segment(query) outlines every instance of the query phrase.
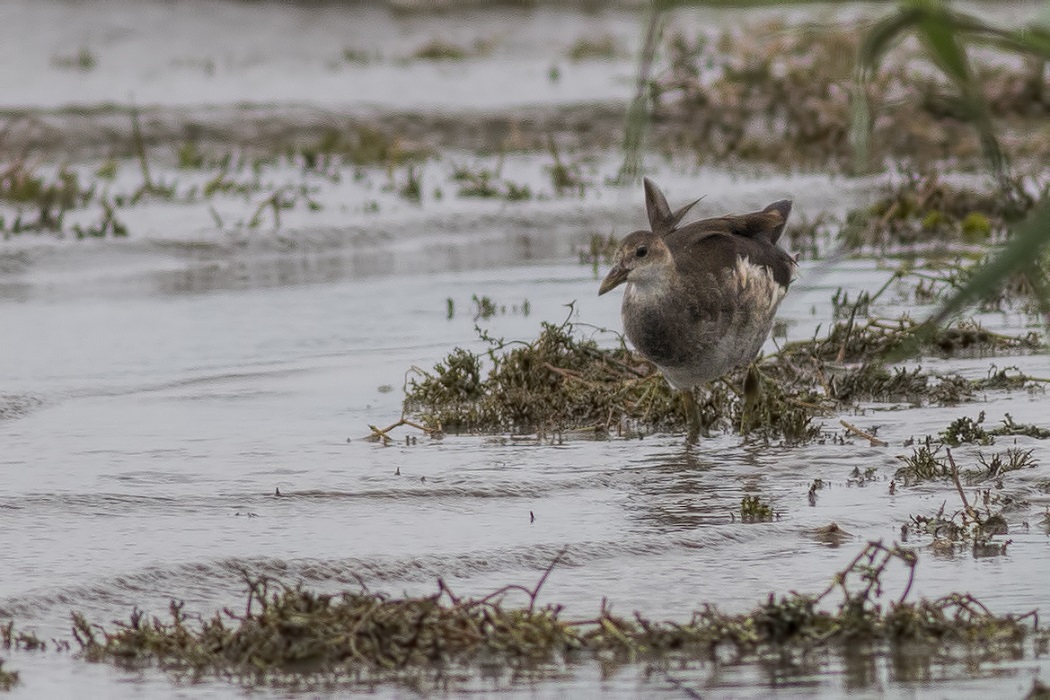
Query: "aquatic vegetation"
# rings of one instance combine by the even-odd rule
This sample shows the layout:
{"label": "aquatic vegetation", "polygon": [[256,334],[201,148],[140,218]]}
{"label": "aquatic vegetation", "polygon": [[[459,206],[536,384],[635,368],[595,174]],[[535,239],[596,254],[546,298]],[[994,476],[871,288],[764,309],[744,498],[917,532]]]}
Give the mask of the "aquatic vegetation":
{"label": "aquatic vegetation", "polygon": [[469,50],[459,45],[440,39],[434,39],[420,47],[414,52],[413,57],[418,60],[438,61],[461,60],[467,58],[470,54]]}
{"label": "aquatic vegetation", "polygon": [[351,47],[345,47],[340,55],[341,60],[346,63],[358,65],[366,65],[371,61],[373,57],[369,52]]}
{"label": "aquatic vegetation", "polygon": [[[518,314],[524,316],[528,316],[531,311],[531,304],[528,299],[524,299],[521,304],[513,304],[508,307],[508,305],[498,303],[490,297],[486,295],[480,296],[473,294],[471,300],[474,305],[474,320],[487,319],[497,315],[506,315],[507,313]],[[454,307],[449,306],[449,317],[451,319]]]}
{"label": "aquatic vegetation", "polygon": [[19,675],[18,671],[4,669],[5,660],[0,657],[0,691],[9,691],[19,684]]}
{"label": "aquatic vegetation", "polygon": [[579,163],[565,163],[562,159],[558,148],[554,140],[550,137],[549,144],[549,149],[553,162],[547,169],[550,175],[552,187],[555,193],[560,196],[573,191],[582,196],[587,184],[581,174],[581,169]]}
{"label": "aquatic vegetation", "polygon": [[849,249],[873,249],[881,252],[902,247],[947,247],[953,244],[981,245],[1002,242],[1007,239],[1010,227],[1021,221],[1050,190],[1050,182],[1032,181],[1018,177],[1007,179],[995,186],[981,189],[953,186],[943,182],[937,175],[911,172],[903,181],[886,189],[885,193],[866,209],[851,212],[838,233],[839,240]]}
{"label": "aquatic vegetation", "polygon": [[982,469],[965,470],[962,475],[969,484],[973,484],[993,479],[1001,481],[1001,477],[1006,473],[1017,470],[1036,467],[1036,462],[1032,456],[1034,449],[1023,450],[1018,448],[1008,448],[1007,450],[993,454],[989,457],[982,453],[978,453],[977,460]]}
{"label": "aquatic vegetation", "polygon": [[[1050,431],[1038,426],[1016,424],[1008,413],[1001,426],[989,429],[983,427],[985,415],[982,410],[976,419],[965,416],[958,418],[939,434],[939,440],[927,435],[913,451],[911,455],[898,457],[904,464],[896,472],[894,478],[908,485],[930,480],[958,479],[959,473],[951,456],[950,449],[946,449],[943,459],[938,457],[941,449],[966,445],[990,446],[995,443],[995,436],[1012,435],[1022,435],[1043,439],[1050,438]],[[1007,472],[1034,466],[1032,451],[1012,447],[988,457],[979,451],[977,460],[983,469],[964,470],[961,475],[971,483],[998,477]]]}
{"label": "aquatic vegetation", "polygon": [[[8,202],[16,206],[15,218],[8,224],[0,216],[0,230],[5,236],[33,232],[61,232],[66,214],[70,211],[85,206],[95,197],[97,187],[83,185],[77,172],[62,167],[51,180],[39,174],[23,160],[17,160],[0,173],[0,202]],[[23,215],[23,207],[28,207],[36,214]]]}
{"label": "aquatic vegetation", "polygon": [[627,349],[602,350],[595,341],[576,338],[572,326],[544,323],[539,337],[531,343],[512,344],[489,338],[488,360],[493,364],[483,382],[481,374],[482,356],[457,348],[430,372],[420,371],[409,380],[405,404],[406,413],[419,415],[426,424],[453,431],[511,432],[558,431],[588,428],[605,432],[633,416],[649,415],[649,420],[660,421],[676,411],[670,390],[650,368],[637,369],[637,361]]}
{"label": "aquatic vegetation", "polygon": [[568,48],[566,55],[571,61],[576,62],[595,60],[602,60],[606,61],[614,59],[624,54],[623,48],[615,38],[609,35],[595,37],[585,36],[578,39]]}
{"label": "aquatic vegetation", "polygon": [[982,410],[976,420],[965,416],[953,421],[945,430],[940,433],[941,441],[948,446],[957,446],[968,443],[988,446],[994,442],[994,437],[981,427],[986,415]]}
{"label": "aquatic vegetation", "polygon": [[493,169],[480,167],[472,168],[460,165],[454,167],[451,177],[452,181],[460,183],[457,196],[473,198],[497,198],[513,201],[527,200],[532,198],[532,189],[526,184],[522,185],[502,178],[503,161],[501,156]]}
{"label": "aquatic vegetation", "polygon": [[[957,10],[948,0],[899,0],[897,9],[879,21],[866,35],[858,53],[858,73],[860,81],[854,113],[858,127],[854,133],[861,157],[866,156],[866,129],[870,124],[869,103],[866,88],[876,74],[886,67],[888,49],[910,33],[918,39],[923,54],[936,68],[938,76],[948,83],[939,90],[931,90],[924,106],[933,114],[942,113],[969,123],[977,133],[983,154],[997,177],[1004,178],[1008,173],[1009,164],[992,121],[992,107],[1000,114],[1013,112],[1018,108],[1012,101],[1020,98],[1025,102],[1042,102],[1041,97],[1045,62],[1050,56],[1050,37],[1045,26],[1037,22],[1017,28],[1005,28]],[[1018,79],[1005,77],[1003,69],[983,70],[977,66],[969,48],[984,45],[990,40],[1000,51],[1027,59]],[[1022,113],[1029,114],[1030,106],[1020,106]],[[989,89],[989,85],[1000,81],[1000,86]],[[1036,109],[1045,113],[1044,105]]]}
{"label": "aquatic vegetation", "polygon": [[[950,473],[963,507],[948,515],[945,510],[946,500],[933,516],[912,515],[907,523],[901,529],[902,538],[907,539],[911,533],[931,537],[931,547],[941,554],[953,554],[960,548],[969,548],[974,558],[1005,555],[1011,540],[997,541],[994,537],[1008,534],[1008,524],[1002,512],[1013,503],[1010,498],[997,495],[993,497],[990,491],[983,491],[982,504],[970,504],[962,487],[959,471],[949,449],[946,454],[950,469]],[[1003,506],[996,513],[991,510],[992,505]]]}
{"label": "aquatic vegetation", "polygon": [[[430,371],[415,367],[407,385],[403,411],[435,431],[483,433],[516,432],[555,434],[570,432],[629,435],[658,431],[683,431],[686,426],[686,413],[654,366],[628,349],[621,335],[604,332],[615,344],[608,348],[581,336],[576,325],[567,321],[560,325],[545,323],[535,341],[507,341],[479,332],[490,348],[482,354],[457,348]],[[954,374],[931,373],[920,368],[888,367],[880,357],[908,339],[916,324],[907,318],[895,319],[842,320],[833,324],[825,336],[787,343],[776,353],[760,360],[756,375],[760,390],[749,404],[737,390],[744,385],[746,369],[739,369],[726,380],[694,391],[703,431],[729,430],[771,443],[802,444],[820,438],[823,432],[816,419],[832,410],[853,407],[860,401],[902,401],[951,405],[974,400],[981,391],[1031,388],[1042,383],[1012,369],[990,369],[987,378],[970,379]],[[933,355],[987,356],[1042,348],[1038,335],[1010,336],[992,333],[966,321],[945,329],[924,346]],[[475,297],[475,319],[486,318],[501,310],[490,298]],[[1037,434],[1035,426],[1003,425],[991,434]]]}
{"label": "aquatic vegetation", "polygon": [[[26,652],[43,651],[47,649],[47,643],[39,638],[36,633],[30,630],[16,629],[14,621],[10,620],[5,624],[0,624],[0,649],[8,651],[14,650]],[[0,656],[0,692],[9,691],[20,684],[20,672],[4,668],[6,660]],[[52,646],[57,650],[69,650],[68,642],[62,641],[55,641]]]}
{"label": "aquatic vegetation", "polygon": [[90,238],[103,238],[108,236],[117,237],[125,237],[129,234],[126,225],[116,217],[114,206],[104,199],[100,203],[102,210],[101,218],[97,223],[84,227],[79,224],[74,224],[72,228],[73,233],[77,239]]}
{"label": "aquatic vegetation", "polygon": [[[619,337],[617,348],[603,348],[593,339],[579,337],[577,327],[567,321],[560,325],[544,323],[538,338],[530,343],[492,338],[480,333],[490,346],[484,357],[490,367],[483,378],[483,356],[458,348],[430,371],[414,368],[406,386],[405,414],[419,417],[429,428],[455,432],[538,432],[545,435],[575,432],[635,434],[657,430],[684,430],[687,421],[684,407],[655,367],[630,351]],[[816,438],[820,429],[811,422],[821,408],[804,400],[809,394],[762,379],[762,389],[757,400],[749,406],[723,383],[695,392],[703,430],[734,428],[759,439],[796,444]],[[729,381],[742,385],[743,369]]]}
{"label": "aquatic vegetation", "polygon": [[965,508],[946,516],[943,505],[940,510],[932,516],[912,515],[909,522],[902,531],[913,535],[928,536],[935,551],[946,554],[952,554],[961,549],[969,549],[975,558],[1005,555],[1012,540],[994,541],[993,537],[1006,533],[1006,521],[1001,515],[988,513],[982,515],[976,510]]}
{"label": "aquatic vegetation", "polygon": [[[0,625],[0,647],[6,650],[31,651],[39,651],[46,650],[48,644],[38,637],[36,633],[31,630],[16,629],[13,621],[9,620],[6,625]],[[64,648],[64,644],[56,643],[55,648]]]}
{"label": "aquatic vegetation", "polygon": [[[878,71],[868,71],[863,88],[856,88],[857,62],[865,32],[850,24],[789,26],[781,21],[735,28],[718,35],[673,33],[666,41],[667,68],[648,82],[654,122],[650,139],[669,148],[688,148],[700,160],[732,158],[851,166],[857,143],[856,95],[863,94],[868,105],[892,104],[894,109],[879,112],[865,135],[863,157],[877,163],[894,156],[927,163],[952,156],[971,160],[982,157],[982,140],[957,114],[944,109],[947,82],[935,76],[921,75],[909,67],[914,51],[905,45],[885,51]],[[1032,114],[1046,112],[1038,92],[1021,89],[1037,75],[1030,66],[1008,67],[994,66],[974,73],[980,93],[996,101],[998,112],[1009,118],[1012,129],[1033,128]],[[1021,150],[1021,139],[1003,138],[1007,149]],[[1004,91],[1003,82],[1017,87]]]}
{"label": "aquatic vegetation", "polygon": [[[833,325],[825,339],[814,346],[818,358],[828,361],[852,363],[878,360],[888,355],[911,339],[919,324],[907,317],[889,318],[868,318],[861,326],[853,320],[839,322]],[[1043,349],[1042,340],[1036,332],[1018,336],[1011,336],[990,332],[974,322],[964,320],[940,330],[935,334],[923,339],[922,350],[935,355],[984,357]],[[789,345],[784,349],[797,353],[807,344],[800,346]]]}
{"label": "aquatic vegetation", "polygon": [[[908,539],[909,533],[932,537],[931,546],[938,552],[952,554],[962,547],[969,548],[974,557],[1000,556],[1006,553],[1010,540],[998,541],[993,538],[1009,533],[1004,512],[1028,504],[1003,491],[1004,478],[1008,473],[1036,466],[1032,450],[1013,447],[991,455],[977,452],[977,468],[960,470],[948,445],[970,444],[989,445],[993,438],[981,425],[984,418],[983,411],[977,420],[962,418],[953,422],[941,435],[943,442],[935,442],[928,436],[908,457],[897,457],[905,464],[895,472],[894,481],[900,480],[907,486],[930,480],[951,480],[963,507],[950,513],[946,512],[947,500],[934,515],[912,515],[902,529],[902,537]],[[993,480],[995,489],[978,490],[976,499],[971,503],[962,487],[964,479],[969,486]],[[943,448],[943,457],[938,456]]]}
{"label": "aquatic vegetation", "polygon": [[878,471],[876,467],[868,467],[863,470],[858,466],[853,469],[846,482],[847,486],[858,486],[863,487],[877,480],[878,478]]}
{"label": "aquatic vegetation", "polygon": [[613,261],[613,257],[618,250],[620,245],[619,239],[613,232],[606,235],[592,233],[589,238],[586,249],[582,247],[578,249],[579,260],[581,265],[588,265],[592,267],[595,276],[598,277],[600,265],[610,265]]}
{"label": "aquatic vegetation", "polygon": [[828,484],[821,479],[818,478],[813,481],[810,486],[807,494],[810,507],[811,506],[815,506],[818,499],[818,492],[824,489]]}
{"label": "aquatic vegetation", "polygon": [[[1026,643],[1044,644],[1048,633],[1039,626],[1034,611],[1020,615],[996,615],[969,594],[953,593],[934,600],[907,601],[920,559],[915,550],[870,541],[821,593],[771,596],[746,613],[728,614],[706,604],[683,622],[650,620],[637,613],[632,617],[616,616],[604,602],[595,619],[563,620],[560,605],[537,605],[539,591],[565,552],[554,559],[534,587],[508,585],[480,598],[459,598],[440,578],[434,595],[396,598],[366,589],[325,594],[244,573],[248,598],[242,612],[227,607],[204,620],[187,614],[179,602],[170,603],[167,620],[136,610],[107,629],[74,613],[72,633],[83,659],[134,668],[157,666],[180,680],[198,680],[210,674],[249,686],[265,684],[293,687],[316,678],[345,687],[366,687],[385,682],[409,683],[418,689],[459,687],[479,671],[491,679],[538,678],[564,672],[564,663],[599,659],[744,663],[771,653],[808,653],[862,648],[871,654],[885,654],[903,643],[933,658],[978,646],[986,658],[1017,658],[1026,654]],[[907,570],[907,582],[897,595],[886,590],[885,573],[893,565]],[[511,597],[523,595],[527,603],[519,607],[507,604]]]}
{"label": "aquatic vegetation", "polygon": [[1050,438],[1050,430],[1042,427],[1028,424],[1017,424],[1008,413],[1004,418],[1002,426],[986,429],[982,425],[986,414],[982,410],[976,419],[963,416],[952,423],[940,434],[941,440],[945,445],[956,446],[967,443],[987,446],[993,444],[996,436],[1011,436],[1022,435],[1039,439],[1045,439]]}
{"label": "aquatic vegetation", "polygon": [[422,192],[421,178],[414,164],[409,164],[406,169],[406,177],[404,183],[398,186],[397,190],[399,195],[403,198],[416,203],[421,202]]}
{"label": "aquatic vegetation", "polygon": [[204,167],[205,163],[205,155],[201,150],[199,144],[194,140],[186,140],[179,148],[176,155],[177,163],[177,167],[181,169],[198,169]]}
{"label": "aquatic vegetation", "polygon": [[341,129],[329,128],[312,144],[297,146],[294,151],[303,161],[307,169],[314,170],[323,169],[328,156],[339,156],[347,163],[358,166],[381,165],[394,166],[425,158],[430,153],[417,145],[407,143],[403,138],[379,127],[367,124],[351,125]]}
{"label": "aquatic vegetation", "polygon": [[98,60],[97,55],[86,46],[82,46],[74,54],[68,55],[54,55],[51,60],[51,65],[58,69],[69,70],[75,70],[85,72],[93,70],[98,65]]}
{"label": "aquatic vegetation", "polygon": [[770,504],[761,500],[758,496],[750,495],[746,495],[741,499],[740,512],[741,521],[747,523],[768,522],[773,520],[776,514]]}
{"label": "aquatic vegetation", "polygon": [[1050,429],[1040,426],[1029,424],[1020,424],[1016,423],[1010,414],[1006,413],[1004,417],[1002,427],[995,428],[990,431],[991,435],[1004,436],[1009,436],[1022,435],[1039,439],[1050,439]]}

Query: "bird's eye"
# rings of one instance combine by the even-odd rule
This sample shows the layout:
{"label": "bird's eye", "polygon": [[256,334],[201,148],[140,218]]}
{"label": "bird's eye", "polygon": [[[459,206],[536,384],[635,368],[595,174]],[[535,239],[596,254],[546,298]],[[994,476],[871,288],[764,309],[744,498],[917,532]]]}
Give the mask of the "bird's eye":
{"label": "bird's eye", "polygon": [[647,255],[648,251],[648,247],[644,246],[639,246],[636,250],[636,258],[643,258]]}

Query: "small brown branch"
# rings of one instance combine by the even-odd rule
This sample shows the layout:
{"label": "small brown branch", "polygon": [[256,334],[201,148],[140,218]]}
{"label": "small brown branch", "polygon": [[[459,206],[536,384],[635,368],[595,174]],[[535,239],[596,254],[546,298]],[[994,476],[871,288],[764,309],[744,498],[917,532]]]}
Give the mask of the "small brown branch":
{"label": "small brown branch", "polygon": [[568,551],[568,547],[563,547],[552,560],[544,572],[530,595],[530,600],[529,613],[533,611],[536,599],[540,591],[546,580],[554,568]]}
{"label": "small brown branch", "polygon": [[487,605],[491,600],[511,591],[521,591],[530,597],[529,613],[533,612],[536,600],[543,585],[553,569],[559,562],[568,550],[568,547],[563,547],[555,556],[546,568],[535,586],[531,589],[519,584],[509,584],[498,589],[478,600],[469,602],[469,605]]}
{"label": "small brown branch", "polygon": [[787,398],[786,401],[787,402],[800,407],[817,411],[823,411],[828,410],[828,406],[823,406],[793,398]]}
{"label": "small brown branch", "polygon": [[847,431],[860,437],[866,439],[870,442],[870,446],[875,447],[887,447],[889,443],[878,438],[872,434],[867,432],[848,422],[844,419],[840,419],[840,424],[845,427]]}
{"label": "small brown branch", "polygon": [[417,429],[432,437],[441,435],[441,429],[430,428],[405,418],[401,417],[398,421],[385,428],[379,428],[371,424],[368,426],[372,432],[360,439],[376,442],[382,441],[386,444],[392,441],[389,432],[399,427],[406,426]]}
{"label": "small brown branch", "polygon": [[893,201],[890,206],[881,218],[879,222],[879,228],[883,228],[887,226],[890,220],[896,215],[900,208],[899,201]]}
{"label": "small brown branch", "polygon": [[546,362],[542,365],[547,369],[564,378],[573,380],[578,382],[593,389],[599,388],[593,383],[583,378],[579,373],[569,370],[557,367]]}
{"label": "small brown branch", "polygon": [[898,600],[898,604],[903,604],[914,583],[915,571],[918,559],[914,552],[908,550],[904,550],[899,547],[895,547],[895,550],[898,555],[909,567],[909,574],[907,583],[901,595]]}
{"label": "small brown branch", "polygon": [[946,448],[946,454],[952,469],[952,477],[961,499],[965,510],[969,514],[974,513],[967,500],[960,480],[958,467],[957,466],[952,455],[950,448]]}

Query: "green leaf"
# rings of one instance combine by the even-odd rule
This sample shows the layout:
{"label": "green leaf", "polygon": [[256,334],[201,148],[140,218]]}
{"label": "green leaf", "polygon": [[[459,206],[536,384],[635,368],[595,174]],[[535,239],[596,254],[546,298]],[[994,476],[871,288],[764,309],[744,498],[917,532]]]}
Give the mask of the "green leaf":
{"label": "green leaf", "polygon": [[951,14],[941,3],[926,1],[923,5],[931,6],[923,12],[917,24],[918,35],[931,57],[952,80],[962,89],[970,89],[974,87],[968,60],[965,51],[957,41],[956,27]]}
{"label": "green leaf", "polygon": [[997,177],[1001,180],[1005,177],[1006,161],[993,127],[987,104],[979,85],[972,72],[966,50],[958,38],[964,33],[960,28],[966,25],[988,27],[974,18],[961,16],[950,11],[945,3],[940,0],[913,0],[917,9],[922,9],[922,15],[917,24],[917,32],[929,55],[958,89],[960,101],[969,119],[977,130],[985,155]]}
{"label": "green leaf", "polygon": [[865,74],[876,70],[893,42],[901,38],[906,31],[914,27],[922,17],[923,13],[919,8],[909,7],[903,7],[897,13],[890,15],[876,23],[866,34],[858,52],[858,65]]}

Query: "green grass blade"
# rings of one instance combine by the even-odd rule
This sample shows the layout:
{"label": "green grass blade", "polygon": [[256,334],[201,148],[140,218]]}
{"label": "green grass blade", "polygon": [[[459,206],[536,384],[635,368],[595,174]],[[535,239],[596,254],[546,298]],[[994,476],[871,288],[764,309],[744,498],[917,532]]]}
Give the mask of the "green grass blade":
{"label": "green grass blade", "polygon": [[647,24],[645,40],[640,52],[636,80],[635,94],[628,108],[625,127],[623,148],[624,158],[617,178],[620,183],[635,181],[640,174],[642,163],[642,152],[649,123],[651,106],[650,81],[665,23],[665,2],[655,2],[652,6]]}
{"label": "green grass blade", "polygon": [[866,82],[858,69],[851,96],[851,121],[849,133],[850,144],[853,156],[852,175],[861,175],[869,171],[871,124],[871,114],[867,94],[867,87]]}
{"label": "green grass blade", "polygon": [[924,11],[917,24],[917,31],[920,39],[932,59],[955,85],[959,93],[960,103],[964,108],[969,120],[977,130],[985,155],[999,180],[1005,179],[1007,164],[992,123],[987,103],[971,69],[966,50],[959,40],[962,32],[958,26],[967,22],[977,22],[972,18],[960,18],[949,10],[946,4],[938,0],[914,0]]}
{"label": "green grass blade", "polygon": [[973,90],[973,80],[965,50],[958,42],[955,24],[947,8],[937,2],[923,13],[917,24],[918,35],[931,57],[950,79],[962,89]]}
{"label": "green grass blade", "polygon": [[1042,25],[1034,24],[1018,29],[1005,29],[997,27],[966,13],[953,12],[952,20],[957,29],[970,35],[974,39],[989,43],[1009,51],[1024,53],[1050,60],[1050,29]]}
{"label": "green grass blade", "polygon": [[858,56],[858,65],[865,73],[876,70],[893,42],[902,37],[906,31],[914,27],[924,14],[918,8],[910,7],[903,7],[897,12],[886,17],[879,21],[867,32],[859,49]]}

